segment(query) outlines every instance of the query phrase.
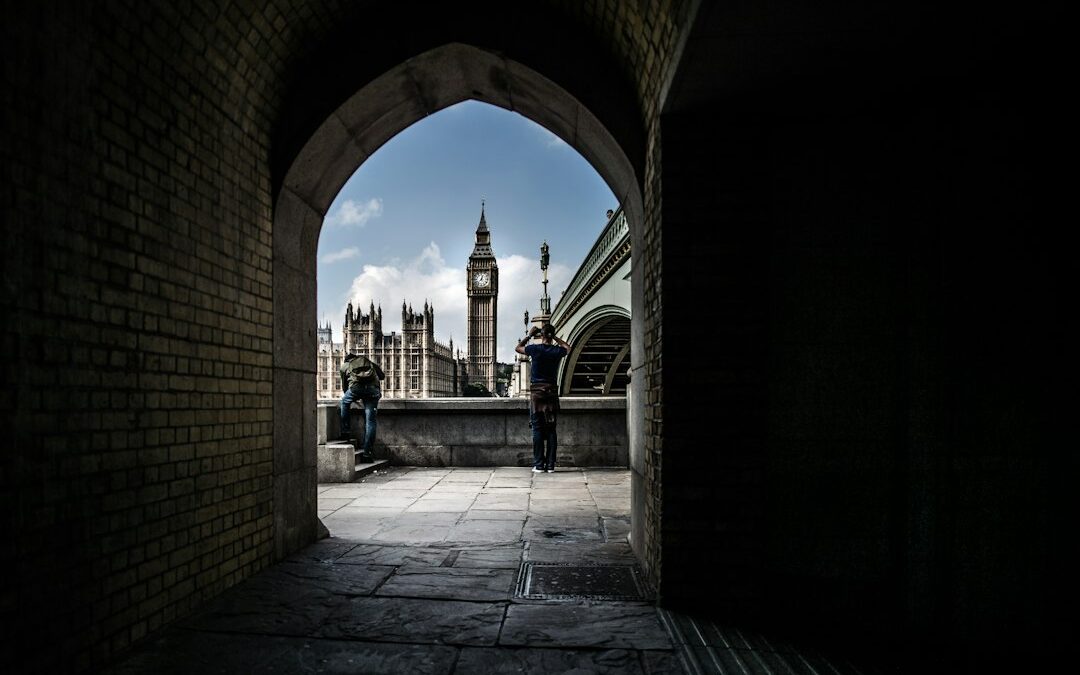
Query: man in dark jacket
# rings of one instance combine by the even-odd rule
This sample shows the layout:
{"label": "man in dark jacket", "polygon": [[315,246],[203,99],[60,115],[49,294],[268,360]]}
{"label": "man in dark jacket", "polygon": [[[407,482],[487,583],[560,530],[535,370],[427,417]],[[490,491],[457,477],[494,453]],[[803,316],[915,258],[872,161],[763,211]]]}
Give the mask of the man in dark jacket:
{"label": "man in dark jacket", "polygon": [[377,409],[381,394],[380,381],[384,379],[384,373],[377,364],[364,356],[348,353],[340,369],[341,385],[344,392],[340,404],[340,429],[342,438],[349,438],[354,435],[351,429],[350,408],[352,403],[358,400],[362,401],[365,413],[365,435],[360,457],[361,462],[374,462],[374,457],[372,451],[377,429]]}
{"label": "man in dark jacket", "polygon": [[[534,455],[533,472],[554,472],[557,444],[556,426],[559,403],[557,379],[560,360],[570,352],[570,344],[555,336],[555,328],[550,324],[544,324],[542,330],[534,326],[529,335],[522,339],[514,350],[530,357],[531,364],[530,371],[530,420],[532,429]],[[542,344],[526,344],[538,334],[542,334]]]}

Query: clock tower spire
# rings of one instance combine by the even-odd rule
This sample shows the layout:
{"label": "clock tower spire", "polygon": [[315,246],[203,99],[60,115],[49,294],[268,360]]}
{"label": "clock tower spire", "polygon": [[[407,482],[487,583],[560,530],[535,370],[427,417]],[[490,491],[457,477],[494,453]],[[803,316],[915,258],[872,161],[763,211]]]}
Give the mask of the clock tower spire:
{"label": "clock tower spire", "polygon": [[466,283],[468,312],[467,325],[468,375],[470,382],[482,384],[493,394],[496,389],[496,370],[498,269],[491,245],[491,235],[486,220],[485,205],[482,200],[480,221],[476,229],[474,248],[469,258],[466,270]]}

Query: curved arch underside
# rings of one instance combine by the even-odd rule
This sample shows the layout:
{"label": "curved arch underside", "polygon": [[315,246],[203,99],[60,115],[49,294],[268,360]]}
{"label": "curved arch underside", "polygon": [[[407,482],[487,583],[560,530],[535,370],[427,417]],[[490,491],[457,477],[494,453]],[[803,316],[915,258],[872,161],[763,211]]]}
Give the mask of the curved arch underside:
{"label": "curved arch underside", "polygon": [[[539,73],[496,52],[454,42],[425,52],[397,65],[361,88],[323,122],[298,153],[285,175],[278,203],[288,200],[290,194],[321,216],[325,214],[337,193],[358,167],[389,139],[423,117],[466,100],[477,100],[517,112],[545,127],[578,151],[599,173],[619,199],[631,222],[641,222],[641,200],[638,175],[625,149],[592,112],[566,90]],[[625,113],[636,117],[634,109]]]}
{"label": "curved arch underside", "polygon": [[597,320],[583,331],[579,340],[575,342],[573,351],[567,361],[562,380],[561,394],[577,396],[606,395],[625,396],[629,380],[631,327],[630,319],[623,316],[609,316]]}

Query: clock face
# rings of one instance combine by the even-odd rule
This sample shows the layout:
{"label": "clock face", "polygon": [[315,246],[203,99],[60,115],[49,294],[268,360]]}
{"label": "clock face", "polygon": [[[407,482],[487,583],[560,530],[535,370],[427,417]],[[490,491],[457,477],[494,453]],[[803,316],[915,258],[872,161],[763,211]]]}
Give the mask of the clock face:
{"label": "clock face", "polygon": [[490,278],[488,272],[477,272],[474,276],[474,282],[475,286],[483,288],[489,285]]}

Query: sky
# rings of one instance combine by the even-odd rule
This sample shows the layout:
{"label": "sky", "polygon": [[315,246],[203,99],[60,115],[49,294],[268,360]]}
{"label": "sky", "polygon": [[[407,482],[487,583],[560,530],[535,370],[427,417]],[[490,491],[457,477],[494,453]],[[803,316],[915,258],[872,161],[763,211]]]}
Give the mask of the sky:
{"label": "sky", "polygon": [[364,162],[339,192],[326,215],[318,247],[318,316],[320,324],[331,323],[334,341],[340,342],[347,302],[367,313],[370,302],[383,307],[383,331],[400,331],[402,300],[420,312],[426,300],[435,306],[435,339],[466,350],[466,308],[465,267],[471,252],[483,202],[499,273],[497,361],[511,363],[515,342],[524,334],[523,313],[537,314],[543,285],[538,252],[545,239],[550,247],[549,288],[553,308],[606,223],[605,211],[619,206],[613,194],[595,170],[576,151],[547,130],[521,115],[471,100],[432,114],[395,136]]}

